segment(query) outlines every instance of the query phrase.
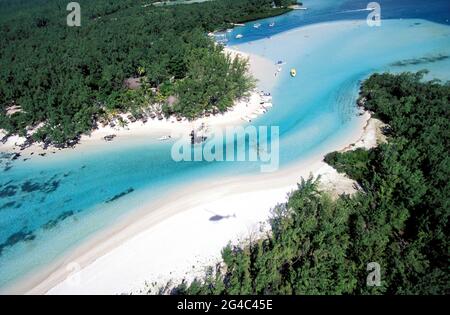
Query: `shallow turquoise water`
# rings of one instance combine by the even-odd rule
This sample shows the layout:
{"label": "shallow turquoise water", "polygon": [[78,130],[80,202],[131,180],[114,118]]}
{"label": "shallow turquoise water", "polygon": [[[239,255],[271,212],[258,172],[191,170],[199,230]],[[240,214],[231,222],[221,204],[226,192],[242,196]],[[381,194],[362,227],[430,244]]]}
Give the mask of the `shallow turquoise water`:
{"label": "shallow turquoise water", "polygon": [[[215,178],[259,172],[259,163],[239,163],[173,162],[170,156],[170,143],[155,143],[151,141],[140,140],[124,144],[118,142],[80,154],[65,153],[24,162],[20,159],[14,162],[11,169],[0,173],[0,282],[1,286],[54,259],[100,229],[110,225],[146,202],[159,197],[170,198],[170,191],[202,179],[213,182]],[[264,38],[273,35],[274,29],[246,27],[248,34],[238,49],[259,54],[274,61],[281,60],[286,62],[277,86],[273,91],[274,107],[254,124],[280,126],[280,151],[281,167],[320,152],[327,152],[327,147],[336,140],[348,134],[357,124],[355,101],[359,82],[374,71],[397,71],[431,69],[430,77],[450,78],[450,59],[401,67],[392,66],[396,62],[418,58],[450,55],[450,27],[444,24],[443,13],[449,5],[438,0],[433,8],[441,6],[440,14],[424,12],[424,18],[442,23],[438,24],[429,21],[407,19],[384,20],[381,28],[370,28],[363,23],[359,26],[351,22],[330,25],[325,31],[316,25],[294,30],[295,22],[299,25],[330,20],[341,20],[342,11],[361,7],[343,0],[339,6],[330,6],[329,2],[316,0],[310,6],[313,17],[308,17],[308,12],[296,13],[305,15],[298,21],[291,15],[276,18],[276,33],[282,33],[265,41],[249,41],[249,38]],[[298,68],[299,75],[293,80],[287,72],[292,67]],[[400,13],[405,17],[414,17],[416,9]],[[386,0],[388,9],[391,2]]]}

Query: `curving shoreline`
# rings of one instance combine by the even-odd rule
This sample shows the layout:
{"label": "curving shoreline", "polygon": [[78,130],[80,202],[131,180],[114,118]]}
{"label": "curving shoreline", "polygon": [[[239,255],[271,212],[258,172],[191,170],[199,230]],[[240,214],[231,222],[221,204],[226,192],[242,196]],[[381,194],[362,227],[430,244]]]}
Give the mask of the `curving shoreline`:
{"label": "curving shoreline", "polygon": [[[194,275],[192,266],[204,266],[220,258],[220,251],[229,240],[238,241],[244,239],[263,221],[269,217],[271,208],[285,199],[287,193],[295,188],[301,177],[321,175],[324,188],[331,189],[339,188],[343,192],[354,192],[353,182],[341,175],[322,161],[325,153],[342,149],[364,137],[368,130],[365,126],[371,115],[367,113],[360,117],[359,127],[341,139],[336,140],[324,153],[313,156],[273,173],[226,178],[200,183],[178,191],[171,195],[171,201],[162,199],[145,205],[113,226],[97,233],[77,248],[44,268],[20,280],[4,290],[11,293],[48,294],[111,294],[134,292],[144,287],[146,281],[162,283],[171,279],[180,280],[189,275]],[[211,214],[207,209],[223,216],[229,216],[228,220],[217,222],[210,221]],[[74,286],[73,277],[73,265],[76,261],[75,276],[82,281]],[[273,73],[262,78],[274,78]],[[165,253],[157,257],[152,253]],[[271,187],[267,188],[268,181]]]}
{"label": "curving shoreline", "polygon": [[[220,250],[229,240],[236,242],[245,238],[253,233],[259,222],[264,221],[270,214],[270,210],[276,203],[284,201],[287,193],[293,189],[302,176],[321,175],[324,188],[333,190],[337,188],[346,192],[354,191],[353,182],[337,173],[334,169],[322,162],[324,154],[332,151],[352,149],[359,146],[370,147],[377,145],[377,121],[370,118],[369,112],[358,118],[358,126],[353,130],[327,147],[325,153],[306,158],[275,173],[217,179],[192,185],[170,195],[171,200],[159,200],[145,205],[116,225],[98,233],[81,246],[42,271],[11,288],[12,292],[63,294],[73,293],[78,294],[111,294],[135,292],[139,293],[146,281],[162,283],[170,279],[179,280],[202,271],[198,269],[215,262],[220,258]],[[67,267],[75,260],[82,269],[75,274],[83,281],[75,286],[71,277],[67,278],[73,271]],[[219,222],[210,221],[213,212],[228,218]],[[353,21],[341,22],[346,28],[358,27]],[[294,30],[287,35],[295,35]]]}
{"label": "curving shoreline", "polygon": [[[219,260],[221,250],[228,241],[239,242],[256,232],[260,222],[264,222],[270,215],[271,208],[284,200],[288,192],[292,191],[301,177],[316,176],[321,175],[321,182],[324,189],[333,190],[340,189],[334,193],[354,192],[353,182],[322,161],[324,156],[320,154],[274,173],[244,176],[237,178],[228,178],[209,183],[200,183],[176,192],[172,197],[172,201],[159,200],[146,205],[116,225],[100,232],[73,251],[39,272],[24,278],[5,290],[10,293],[45,294],[117,294],[131,292],[138,293],[145,285],[146,281],[164,283],[172,279],[180,281],[187,276],[195,276],[204,270],[198,267],[194,272],[192,266],[206,266]],[[376,140],[373,136],[374,128],[368,122],[373,120],[368,113],[364,114],[356,132],[341,140],[332,147],[330,151],[338,150],[364,139],[364,146],[371,147],[376,146]],[[218,222],[208,221],[212,214],[205,209],[224,216],[231,216],[228,221]],[[75,261],[80,270],[76,272],[76,278],[82,279],[80,285],[74,285],[72,266]],[[163,256],[154,256],[153,253],[165,251]],[[271,187],[267,188],[267,181],[271,182]],[[175,235],[183,235],[182,239]]]}
{"label": "curving shoreline", "polygon": [[[160,121],[155,119],[146,124],[139,121],[129,124],[127,128],[115,129],[108,126],[95,130],[89,135],[82,136],[80,143],[71,149],[50,149],[45,150],[39,145],[33,145],[20,152],[22,158],[46,160],[50,153],[54,152],[62,157],[69,156],[76,156],[87,151],[95,151],[108,147],[108,143],[103,138],[108,135],[116,134],[114,141],[118,144],[141,139],[152,139],[157,142],[159,137],[170,135],[172,139],[189,134],[192,130],[203,124],[211,128],[223,128],[227,126],[243,125],[249,122],[243,119],[251,115],[262,115],[261,106],[262,97],[256,88],[249,97],[248,101],[238,101],[235,106],[226,113],[198,119],[192,122],[186,120],[178,121],[174,118]],[[116,237],[122,231],[137,221],[141,220],[146,213],[148,209],[142,209],[126,218],[119,224],[103,231],[98,232],[85,242],[49,265],[34,271],[0,290],[0,294],[4,292],[11,293],[44,293],[52,286],[66,277],[66,265],[73,260],[82,261],[81,266],[86,266],[102,255],[113,249],[122,241],[135,234],[136,230],[131,228],[134,232]],[[241,52],[227,47],[224,52],[229,54],[233,57],[237,56],[249,59],[249,72],[259,81],[258,86],[265,91],[276,84],[276,80],[267,80],[276,71],[276,67],[271,60],[252,54]],[[156,208],[157,218],[148,218],[152,223],[156,224],[168,218],[174,212],[163,206],[167,201],[159,200],[149,206]],[[5,144],[0,144],[0,151],[15,151],[15,142],[20,143],[26,139],[14,136]],[[196,189],[178,193],[178,199],[185,200],[195,191],[203,191],[211,186],[204,187],[200,186]],[[158,208],[162,206],[165,210],[159,213]],[[52,284],[49,288],[46,283],[49,279]],[[58,279],[55,283],[51,279]],[[46,156],[40,156],[44,152]],[[215,187],[221,187],[218,183]]]}
{"label": "curving shoreline", "polygon": [[[23,150],[19,150],[19,146],[25,142],[26,138],[17,136],[11,136],[6,143],[0,143],[0,152],[9,152],[14,153],[19,152],[23,158],[44,158],[38,155],[71,151],[78,152],[87,149],[98,149],[98,146],[107,145],[104,138],[111,135],[115,136],[113,141],[122,140],[126,140],[132,138],[142,138],[151,139],[156,141],[162,137],[167,137],[176,138],[187,135],[193,130],[198,129],[200,125],[205,125],[211,128],[220,128],[231,125],[239,125],[247,123],[258,116],[263,114],[265,110],[261,104],[265,99],[260,94],[259,89],[253,89],[247,99],[237,100],[234,106],[226,112],[222,114],[213,115],[209,117],[202,117],[192,121],[185,119],[179,121],[174,117],[170,117],[164,120],[150,119],[146,124],[141,121],[130,122],[124,127],[112,127],[110,126],[100,127],[89,134],[82,135],[78,144],[71,148],[59,149],[51,147],[44,149],[42,143],[35,143]],[[257,86],[264,91],[270,92],[271,88],[276,84],[276,80],[268,80],[269,74],[272,75],[276,72],[276,67],[271,60],[252,54],[240,52],[233,49],[227,48],[223,51],[233,57],[249,58],[249,72],[261,83]],[[127,112],[120,115],[123,119],[127,120]],[[4,132],[0,131],[0,139],[4,137]]]}

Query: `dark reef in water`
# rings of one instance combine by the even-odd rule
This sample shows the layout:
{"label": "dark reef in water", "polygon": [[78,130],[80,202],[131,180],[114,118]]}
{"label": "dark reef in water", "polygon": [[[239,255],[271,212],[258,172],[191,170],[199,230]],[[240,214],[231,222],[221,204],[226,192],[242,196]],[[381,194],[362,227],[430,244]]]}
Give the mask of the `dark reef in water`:
{"label": "dark reef in water", "polygon": [[8,202],[0,206],[0,210],[4,210],[2,209],[13,207],[15,204],[15,202],[13,201],[9,202]]}
{"label": "dark reef in water", "polygon": [[104,202],[107,203],[113,202],[135,191],[134,190],[133,188],[130,188],[125,191],[116,195],[109,199]]}
{"label": "dark reef in water", "polygon": [[9,171],[12,167],[12,165],[8,164],[7,163],[4,169],[4,173],[5,172]]}
{"label": "dark reef in water", "polygon": [[12,167],[12,162],[14,154],[12,153],[10,153],[0,152],[0,166],[4,166],[4,170],[5,172],[9,171]]}
{"label": "dark reef in water", "polygon": [[402,60],[391,64],[391,66],[398,67],[402,67],[412,65],[418,65],[422,64],[433,63],[445,60],[449,58],[450,58],[450,56],[448,55],[444,55],[440,55],[432,56],[419,58]]}
{"label": "dark reef in water", "polygon": [[72,216],[75,214],[75,211],[65,211],[56,218],[49,221],[41,227],[44,228],[42,229],[48,230],[53,228],[57,226],[59,223]]}
{"label": "dark reef in water", "polygon": [[55,180],[54,177],[53,178],[48,181],[49,182],[41,183],[28,181],[24,182],[21,186],[21,190],[24,192],[29,193],[33,192],[38,191],[45,193],[50,193],[54,191],[59,187],[60,181],[61,180]]}
{"label": "dark reef in water", "polygon": [[6,186],[14,182],[12,181],[14,180],[10,180],[6,182],[1,184],[0,187]]}
{"label": "dark reef in water", "polygon": [[12,155],[12,153],[6,152],[0,152],[0,160],[6,159],[10,159],[10,158]]}
{"label": "dark reef in water", "polygon": [[25,192],[33,192],[39,190],[40,190],[41,185],[38,183],[32,183],[31,181],[27,181],[21,186],[21,190]]}
{"label": "dark reef in water", "polygon": [[18,187],[15,185],[8,185],[1,190],[0,191],[0,197],[2,197],[2,198],[14,196],[17,192]]}
{"label": "dark reef in water", "polygon": [[[56,175],[52,177],[47,181],[42,183],[40,182],[35,182],[31,180],[27,180],[24,182],[16,184],[11,180],[5,183],[0,185],[0,198],[6,198],[15,196],[20,191],[27,194],[39,191],[38,192],[42,193],[45,200],[46,195],[55,191],[60,185],[61,181]],[[7,206],[0,206],[0,209],[2,209]]]}
{"label": "dark reef in water", "polygon": [[13,234],[9,236],[7,240],[4,243],[0,244],[0,256],[1,256],[4,249],[8,247],[11,247],[21,242],[24,242],[34,240],[36,237],[32,232],[23,230],[21,231]]}

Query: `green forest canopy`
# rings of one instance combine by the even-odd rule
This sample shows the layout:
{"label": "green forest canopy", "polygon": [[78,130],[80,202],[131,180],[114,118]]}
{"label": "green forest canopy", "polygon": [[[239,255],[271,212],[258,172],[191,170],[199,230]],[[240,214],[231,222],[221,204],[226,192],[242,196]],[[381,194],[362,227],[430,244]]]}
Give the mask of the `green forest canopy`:
{"label": "green forest canopy", "polygon": [[[132,110],[153,101],[163,102],[170,93],[178,94],[179,103],[172,108],[165,107],[165,113],[193,118],[214,107],[223,112],[237,98],[243,95],[253,84],[245,72],[247,63],[226,59],[206,36],[207,32],[230,27],[232,23],[241,22],[283,13],[290,10],[284,7],[272,8],[272,0],[219,0],[187,5],[159,6],[147,5],[157,1],[115,0],[78,1],[81,7],[81,27],[70,27],[66,26],[66,0],[1,0],[0,5],[0,64],[0,127],[10,134],[26,135],[26,128],[44,123],[33,139],[62,145],[94,127],[97,119],[105,113]],[[124,79],[141,76],[148,90],[128,91],[124,88]],[[160,95],[149,94],[150,88],[164,86]],[[219,85],[221,89],[207,89],[207,80]],[[193,77],[206,69],[216,70],[201,77]],[[277,5],[287,5],[293,1],[276,0]],[[199,93],[190,93],[193,88]],[[11,108],[20,109],[12,113]]]}
{"label": "green forest canopy", "polygon": [[[450,294],[450,289],[448,223],[450,208],[450,132],[450,85],[434,81],[422,82],[422,73],[404,73],[399,75],[385,74],[375,74],[363,83],[361,93],[366,109],[372,111],[390,127],[385,131],[388,136],[388,142],[368,151],[361,149],[344,153],[335,152],[328,155],[325,160],[358,182],[362,190],[351,196],[343,195],[334,200],[326,193],[318,191],[317,182],[311,178],[299,184],[298,189],[291,194],[288,202],[275,208],[273,217],[270,221],[272,230],[267,236],[244,246],[228,246],[222,250],[224,268],[210,268],[204,279],[198,279],[188,285],[184,282],[171,293],[192,294]],[[381,268],[381,286],[367,286],[367,265],[371,262],[377,262]]]}

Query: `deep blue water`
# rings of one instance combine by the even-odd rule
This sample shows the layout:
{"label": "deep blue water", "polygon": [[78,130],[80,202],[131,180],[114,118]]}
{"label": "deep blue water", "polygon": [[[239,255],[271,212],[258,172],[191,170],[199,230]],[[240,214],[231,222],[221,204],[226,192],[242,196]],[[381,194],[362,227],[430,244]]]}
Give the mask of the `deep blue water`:
{"label": "deep blue water", "polygon": [[[350,21],[344,25],[333,24],[321,30],[313,26],[297,29],[301,26],[340,20],[366,19],[367,11],[351,11],[366,8],[367,1],[333,1],[312,0],[303,2],[309,9],[262,21],[259,29],[254,28],[252,23],[228,33],[231,45],[239,44],[239,49],[261,55],[274,61],[281,60],[286,62],[277,86],[272,92],[274,107],[253,124],[280,126],[280,151],[281,167],[320,152],[326,152],[332,142],[351,132],[358,122],[355,103],[359,82],[372,72],[385,70],[396,71],[430,69],[432,77],[448,79],[450,75],[450,58],[404,67],[393,66],[394,62],[425,57],[450,56],[450,28],[447,20],[450,13],[450,1],[381,1],[382,27],[372,29],[363,23],[357,25]],[[171,143],[158,143],[151,140],[140,139],[126,143],[119,141],[77,154],[66,152],[26,161],[21,158],[11,163],[7,157],[1,160],[0,173],[0,287],[53,260],[97,231],[112,224],[144,203],[159,197],[169,198],[174,190],[201,180],[213,181],[219,177],[258,173],[260,164],[247,162],[223,163],[187,162],[175,163],[170,156]],[[287,74],[290,67],[298,68],[299,74],[294,80]],[[245,35],[240,41],[235,39],[236,33]],[[272,28],[267,25],[273,21],[276,25]]]}
{"label": "deep blue water", "polygon": [[[254,23],[248,23],[243,27],[236,27],[232,33],[226,35],[230,45],[235,45],[268,37],[301,26],[317,23],[344,20],[366,19],[368,12],[364,10],[371,1],[357,0],[338,1],[326,0],[308,0],[302,1],[307,10],[296,10],[280,17],[264,19],[257,22],[263,24],[258,31],[253,28]],[[447,25],[450,25],[450,1],[446,0],[423,1],[413,0],[383,0],[375,2],[380,3],[382,20],[387,19],[411,19],[418,18]],[[237,34],[241,34],[245,37],[239,39],[234,38]],[[267,26],[272,22],[276,22],[275,26],[271,27]]]}

